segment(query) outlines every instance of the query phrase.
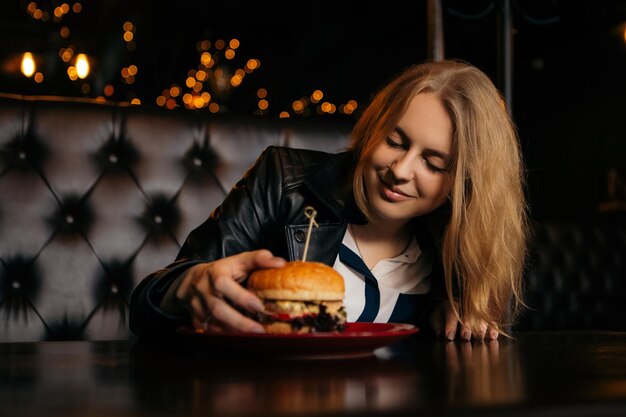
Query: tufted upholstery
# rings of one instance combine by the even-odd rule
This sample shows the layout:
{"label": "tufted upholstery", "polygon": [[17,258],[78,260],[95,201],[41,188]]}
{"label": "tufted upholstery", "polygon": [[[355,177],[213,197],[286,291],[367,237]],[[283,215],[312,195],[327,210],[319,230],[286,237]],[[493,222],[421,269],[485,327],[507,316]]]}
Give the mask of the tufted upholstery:
{"label": "tufted upholstery", "polygon": [[132,290],[145,275],[173,260],[184,238],[191,229],[201,223],[267,145],[281,145],[335,151],[346,146],[350,125],[325,119],[316,121],[301,119],[274,120],[249,117],[229,118],[206,114],[151,110],[140,107],[40,98],[1,96],[0,101],[0,341],[59,339],[116,339],[130,337],[127,322],[128,304]]}
{"label": "tufted upholstery", "polygon": [[[121,339],[130,337],[127,322],[129,296],[142,277],[173,260],[187,232],[202,222],[265,147],[274,144],[332,151],[346,147],[350,125],[327,119],[310,120],[300,119],[273,120],[253,117],[227,117],[183,111],[167,111],[85,101],[0,95],[0,341],[67,339]],[[626,330],[626,223],[585,224],[538,222],[527,277],[527,301],[531,308],[521,319],[518,329],[554,329],[597,328]]]}
{"label": "tufted upholstery", "polygon": [[626,223],[616,219],[610,221],[596,221],[592,223],[578,224],[562,222],[543,222],[536,225],[531,252],[530,263],[526,277],[526,300],[529,308],[522,317],[517,327],[521,330],[536,330],[555,329],[559,330],[588,329],[626,330]]}

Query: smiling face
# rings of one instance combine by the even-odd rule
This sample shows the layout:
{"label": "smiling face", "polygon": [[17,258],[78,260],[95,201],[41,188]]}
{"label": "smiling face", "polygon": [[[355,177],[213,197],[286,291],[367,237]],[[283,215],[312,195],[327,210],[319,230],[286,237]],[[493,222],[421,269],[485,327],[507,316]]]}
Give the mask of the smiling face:
{"label": "smiling face", "polygon": [[386,138],[377,138],[377,144],[365,158],[363,175],[370,215],[373,222],[393,222],[399,224],[406,223],[412,218],[430,213],[443,204],[450,189],[449,160],[451,154],[453,127],[449,116],[440,99],[432,93],[420,93],[411,99],[406,110],[393,130]]}

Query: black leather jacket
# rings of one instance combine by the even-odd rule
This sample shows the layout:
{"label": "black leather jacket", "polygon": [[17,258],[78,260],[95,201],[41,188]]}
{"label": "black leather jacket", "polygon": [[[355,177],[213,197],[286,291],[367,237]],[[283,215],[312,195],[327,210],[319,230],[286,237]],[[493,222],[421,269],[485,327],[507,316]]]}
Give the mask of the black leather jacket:
{"label": "black leather jacket", "polygon": [[[219,207],[214,210],[206,221],[190,233],[179,253],[175,262],[143,279],[132,295],[130,311],[130,328],[135,334],[160,333],[189,322],[189,317],[177,317],[164,313],[158,306],[173,281],[192,265],[218,259],[245,251],[266,248],[290,261],[302,258],[308,224],[304,211],[307,206],[313,206],[317,212],[316,221],[319,226],[313,229],[306,258],[333,266],[349,221],[358,223],[363,221],[354,201],[352,190],[352,175],[356,156],[350,152],[332,154],[316,151],[271,146],[266,149],[244,176],[233,188]],[[421,232],[418,240],[423,250],[432,248],[432,239],[427,239]]]}

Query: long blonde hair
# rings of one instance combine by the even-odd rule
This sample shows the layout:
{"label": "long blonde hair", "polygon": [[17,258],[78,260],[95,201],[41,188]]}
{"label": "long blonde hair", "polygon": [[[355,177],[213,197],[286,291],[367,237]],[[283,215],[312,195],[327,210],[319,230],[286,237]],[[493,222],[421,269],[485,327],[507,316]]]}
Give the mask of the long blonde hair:
{"label": "long blonde hair", "polygon": [[440,61],[412,66],[401,73],[376,94],[355,125],[352,134],[351,148],[359,155],[353,183],[357,205],[367,218],[369,213],[363,180],[364,161],[378,143],[392,131],[414,96],[423,92],[433,93],[441,100],[451,119],[453,126],[452,152],[450,170],[451,189],[446,204],[448,211],[440,242],[441,256],[448,299],[454,306],[458,319],[473,331],[479,331],[479,324],[482,319],[491,327],[507,334],[504,328],[512,324],[523,306],[522,279],[527,250],[528,227],[527,208],[524,193],[524,171],[518,136],[501,95],[488,76],[472,65],[458,61]]}

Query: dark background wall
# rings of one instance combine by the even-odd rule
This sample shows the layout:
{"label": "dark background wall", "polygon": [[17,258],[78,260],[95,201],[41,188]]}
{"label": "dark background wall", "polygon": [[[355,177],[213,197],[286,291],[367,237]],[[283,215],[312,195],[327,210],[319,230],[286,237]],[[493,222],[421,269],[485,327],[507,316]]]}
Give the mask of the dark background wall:
{"label": "dark background wall", "polygon": [[[259,58],[262,67],[245,78],[241,86],[220,97],[221,111],[244,114],[258,112],[256,90],[266,88],[270,107],[259,117],[277,117],[281,111],[290,111],[293,102],[321,88],[327,100],[339,105],[353,99],[362,107],[377,88],[400,69],[428,58],[427,1],[370,3],[357,2],[255,2],[251,4],[204,1],[137,1],[107,0],[84,3],[81,13],[67,13],[59,22],[35,20],[25,11],[29,2],[15,0],[3,3],[0,19],[0,92],[27,94],[50,94],[84,97],[103,97],[105,85],[114,86],[114,93],[106,98],[121,102],[137,98],[145,106],[156,106],[156,97],[174,84],[183,86],[189,70],[198,66],[198,41],[237,38],[241,44],[232,63],[240,66],[248,58]],[[510,0],[513,20],[513,92],[510,104],[519,129],[528,171],[528,190],[533,216],[543,218],[593,219],[624,216],[626,204],[626,58],[626,0]],[[498,0],[442,0],[446,57],[465,59],[486,71],[502,87]],[[92,75],[83,82],[70,82],[58,57],[58,50],[71,44],[95,57]],[[20,75],[11,64],[26,48],[46,58],[45,79],[40,85]],[[133,48],[121,40],[123,23],[130,20],[136,28]],[[131,64],[140,67],[133,85],[123,83],[119,70]],[[62,3],[48,0],[36,3],[41,10],[51,11]],[[317,115],[313,110],[305,117],[333,117],[354,120],[354,114]],[[70,28],[70,37],[62,38],[59,34],[62,26]],[[89,83],[89,93],[80,91],[83,83]]]}

